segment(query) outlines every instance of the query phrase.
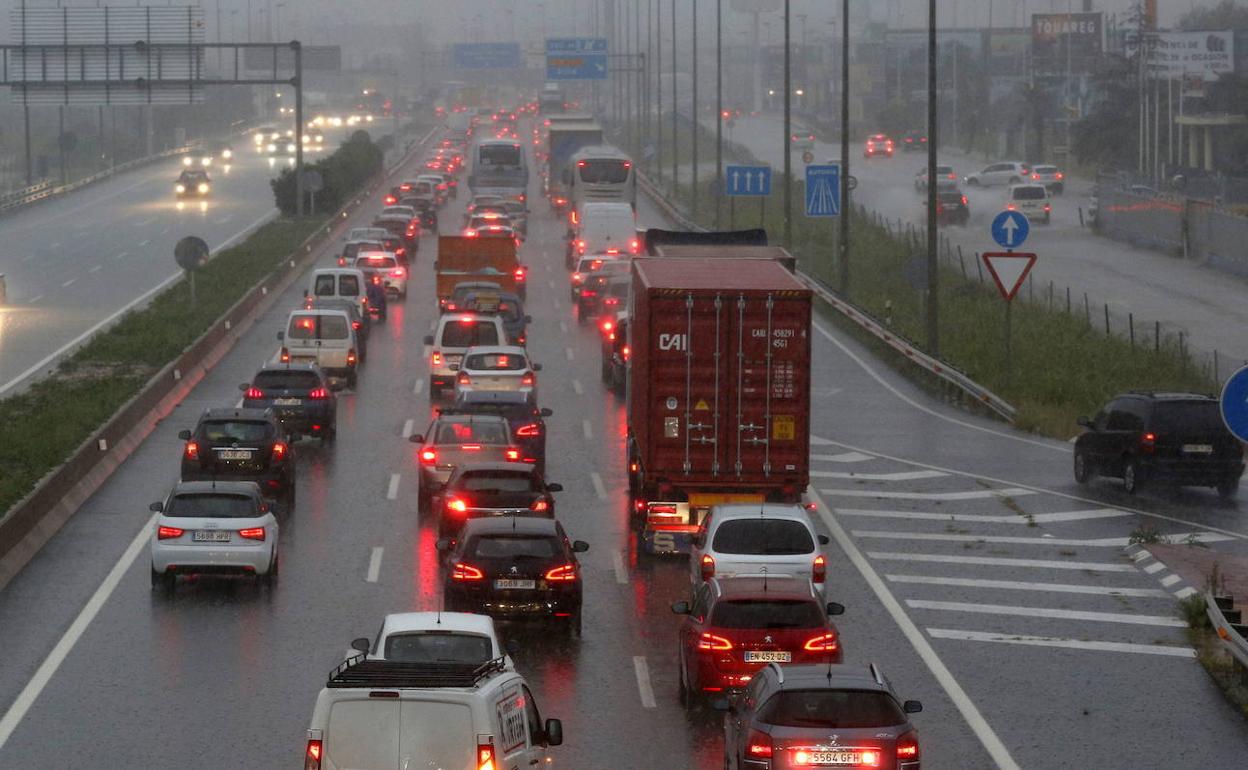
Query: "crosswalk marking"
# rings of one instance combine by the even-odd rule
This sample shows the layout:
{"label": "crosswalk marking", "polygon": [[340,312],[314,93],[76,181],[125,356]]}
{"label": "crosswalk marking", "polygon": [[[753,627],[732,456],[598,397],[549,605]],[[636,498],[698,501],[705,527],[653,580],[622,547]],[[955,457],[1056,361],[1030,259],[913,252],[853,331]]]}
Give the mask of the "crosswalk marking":
{"label": "crosswalk marking", "polygon": [[990,604],[936,601],[908,599],[904,602],[913,609],[970,613],[1070,620],[1080,620],[1179,628],[1185,628],[1187,623],[1175,617],[1169,616],[1131,614],[1035,607],[1011,606]]}
{"label": "crosswalk marking", "polygon": [[837,513],[841,515],[894,519],[1017,524],[1025,525],[1033,522],[1037,524],[1106,518],[1133,515],[1128,512],[1115,509],[1098,509],[1036,514],[1010,514],[1000,515],[881,510],[871,509],[855,509],[837,508]]}
{"label": "crosswalk marking", "polygon": [[885,575],[890,582],[995,589],[1097,595],[1136,597],[1145,598],[1166,598],[1170,595],[1161,589],[1051,583],[961,578],[953,578],[922,575]]}
{"label": "crosswalk marking", "polygon": [[[1124,547],[1130,543],[1127,536],[1119,537],[1084,539],[1073,539],[1045,537],[997,536],[987,535],[899,532],[855,530],[851,532],[855,537],[868,538],[964,542],[975,541],[990,543],[1004,543],[1061,546],[1106,547]],[[1228,536],[1215,535],[1207,533],[1182,533],[1171,536],[1177,541],[1191,539],[1202,542],[1214,542],[1233,539]]]}
{"label": "crosswalk marking", "polygon": [[[825,454],[814,454],[810,455],[810,459],[814,461],[822,461],[844,463],[854,463],[867,461],[877,459],[873,456],[859,452],[847,452],[843,453],[829,455]],[[811,444],[815,443],[813,436]]]}
{"label": "crosswalk marking", "polygon": [[945,477],[949,475],[939,471],[924,470],[888,473],[860,473],[811,470],[809,474],[811,477],[873,481],[907,481]]}
{"label": "crosswalk marking", "polygon": [[820,493],[835,497],[874,498],[937,501],[957,501],[1006,497],[1016,497],[1037,494],[1033,490],[1009,487],[1011,488],[973,490],[953,492],[909,492],[850,489],[819,489]]}
{"label": "crosswalk marking", "polygon": [[930,563],[942,563],[987,566],[1003,566],[1013,568],[1030,568],[1132,573],[1136,571],[1134,566],[1127,564],[1075,561],[1010,558],[1011,557],[989,557],[958,555],[924,554],[889,552],[878,552],[866,552],[873,559],[887,561],[908,561]]}
{"label": "crosswalk marking", "polygon": [[932,638],[968,641],[978,641],[1098,651],[1120,652],[1191,658],[1195,657],[1195,651],[1189,647],[1081,640],[1063,638],[1005,634],[974,631],[928,628],[924,629]]}

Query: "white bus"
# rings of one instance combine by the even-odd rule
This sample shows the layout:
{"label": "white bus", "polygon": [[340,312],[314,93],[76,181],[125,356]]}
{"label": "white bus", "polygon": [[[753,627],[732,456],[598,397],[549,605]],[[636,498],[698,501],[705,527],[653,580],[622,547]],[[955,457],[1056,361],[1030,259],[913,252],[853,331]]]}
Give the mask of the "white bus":
{"label": "white bus", "polygon": [[574,155],[570,164],[571,175],[569,197],[573,211],[580,211],[584,203],[592,202],[626,202],[636,209],[636,177],[631,158],[625,153],[617,148],[609,146],[590,146],[581,149]]}

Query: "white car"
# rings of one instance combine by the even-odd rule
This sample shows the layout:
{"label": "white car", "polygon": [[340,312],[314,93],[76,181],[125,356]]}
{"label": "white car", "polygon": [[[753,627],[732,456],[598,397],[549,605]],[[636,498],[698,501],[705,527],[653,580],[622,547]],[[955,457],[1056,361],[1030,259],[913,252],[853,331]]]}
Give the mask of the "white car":
{"label": "white car", "polygon": [[369,251],[358,253],[355,259],[354,268],[360,271],[370,280],[375,275],[380,277],[387,292],[393,293],[402,298],[406,297],[408,288],[408,270],[398,262],[397,255],[390,252]]}
{"label": "white car", "polygon": [[476,391],[507,391],[524,393],[531,401],[537,402],[535,373],[542,367],[529,361],[526,348],[515,346],[475,346],[467,349],[461,362],[456,379],[456,396],[462,393]]}
{"label": "white car", "polygon": [[503,657],[508,668],[515,668],[501,646],[493,618],[487,615],[459,612],[409,612],[389,614],[385,617],[375,639],[371,641],[364,637],[354,639],[346,658],[362,654],[373,660],[385,660],[416,663],[437,663],[441,662],[482,664]]}
{"label": "white car", "polygon": [[1056,166],[1047,164],[1034,166],[1030,177],[1031,182],[1042,184],[1054,195],[1061,195],[1064,191],[1064,173]]}
{"label": "white car", "polygon": [[179,482],[165,500],[152,503],[149,510],[159,513],[150,543],[152,585],[172,590],[179,574],[242,574],[272,584],[278,572],[278,524],[270,505],[264,499],[256,482],[214,481]]}
{"label": "white car", "polygon": [[965,181],[968,186],[1014,185],[1022,182],[1029,178],[1031,170],[1027,163],[1012,161],[991,164],[980,171],[966,176]]}
{"label": "white car", "polygon": [[822,594],[825,585],[826,563],[821,546],[828,543],[827,536],[817,534],[806,508],[795,504],[760,503],[715,505],[703,519],[695,536],[690,560],[692,584],[695,590],[708,579],[769,575],[783,575],[810,580]]}
{"label": "white car", "polygon": [[1048,190],[1045,185],[1038,183],[1015,185],[1011,186],[1007,193],[1005,204],[1006,209],[1010,211],[1017,211],[1026,215],[1031,222],[1041,222],[1048,225],[1051,220],[1051,201]]}
{"label": "white car", "polygon": [[447,386],[454,389],[456,376],[464,355],[468,349],[478,346],[501,346],[507,339],[502,319],[498,316],[472,313],[450,313],[440,316],[434,334],[426,336],[424,342],[430,349],[430,396],[440,397]]}
{"label": "white car", "polygon": [[[947,165],[936,165],[937,190],[956,189],[958,186],[958,176],[952,167]],[[914,184],[916,190],[922,192],[927,190],[927,167],[923,166],[915,175]]]}

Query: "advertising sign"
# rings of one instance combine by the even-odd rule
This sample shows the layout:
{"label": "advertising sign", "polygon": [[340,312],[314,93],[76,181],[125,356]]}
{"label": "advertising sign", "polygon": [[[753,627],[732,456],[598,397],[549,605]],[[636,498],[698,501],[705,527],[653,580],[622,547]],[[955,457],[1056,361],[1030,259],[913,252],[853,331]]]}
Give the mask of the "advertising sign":
{"label": "advertising sign", "polygon": [[[1149,34],[1146,38],[1146,63],[1154,73],[1166,78],[1199,77],[1206,82],[1215,81],[1222,73],[1234,73],[1234,32],[1228,30],[1224,31],[1182,32],[1162,32]],[[1130,33],[1125,40],[1125,52],[1128,57],[1134,57],[1138,48],[1138,36]]]}
{"label": "advertising sign", "polygon": [[1032,14],[1032,55],[1038,66],[1049,69],[1059,66],[1065,68],[1068,62],[1073,70],[1081,70],[1100,57],[1104,49],[1104,35],[1103,12],[1086,13]]}

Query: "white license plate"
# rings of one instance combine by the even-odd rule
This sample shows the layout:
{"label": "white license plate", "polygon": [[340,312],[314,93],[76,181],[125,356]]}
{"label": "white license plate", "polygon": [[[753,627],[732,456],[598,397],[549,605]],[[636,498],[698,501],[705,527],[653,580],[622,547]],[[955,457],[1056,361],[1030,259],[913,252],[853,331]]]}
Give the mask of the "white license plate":
{"label": "white license plate", "polygon": [[1212,454],[1214,449],[1212,445],[1204,444],[1185,444],[1182,448],[1183,453],[1190,454]]}
{"label": "white license plate", "polygon": [[219,450],[219,458],[223,460],[250,460],[252,457],[252,451],[248,450]]}
{"label": "white license plate", "polygon": [[317,358],[314,356],[291,356],[291,363],[317,363]]}
{"label": "white license plate", "polygon": [[792,653],[788,651],[763,651],[747,650],[744,654],[744,658],[745,662],[763,662],[768,663],[772,662],[783,663],[791,662],[792,658]]}
{"label": "white license plate", "polygon": [[816,751],[809,753],[809,763],[815,765],[833,766],[842,765],[854,766],[862,764],[862,751]]}
{"label": "white license plate", "polygon": [[231,531],[213,530],[198,530],[193,533],[193,541],[198,542],[230,542],[231,538]]}
{"label": "white license plate", "polygon": [[296,398],[278,398],[274,400],[274,405],[287,406],[302,405],[302,399]]}
{"label": "white license plate", "polygon": [[496,579],[494,582],[494,588],[502,590],[513,589],[530,590],[535,589],[535,581],[531,579]]}

